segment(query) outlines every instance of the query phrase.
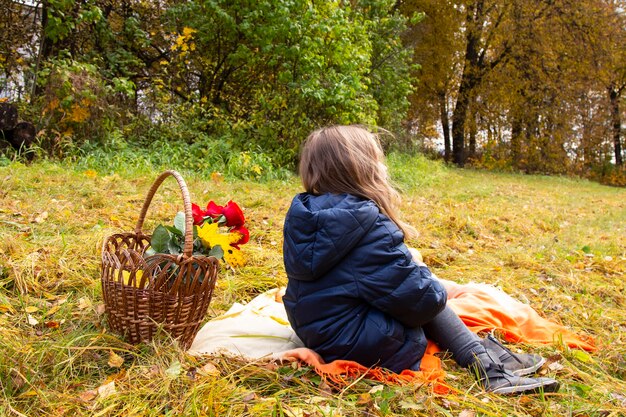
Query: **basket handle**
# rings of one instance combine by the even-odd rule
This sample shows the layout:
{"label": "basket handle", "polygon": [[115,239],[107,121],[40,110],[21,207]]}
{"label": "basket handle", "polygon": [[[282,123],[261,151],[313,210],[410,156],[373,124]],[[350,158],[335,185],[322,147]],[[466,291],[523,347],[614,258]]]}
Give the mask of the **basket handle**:
{"label": "basket handle", "polygon": [[136,235],[141,233],[146,214],[154,195],[159,187],[168,176],[173,176],[176,180],[182,194],[184,206],[185,220],[185,229],[183,255],[186,258],[191,257],[193,253],[193,218],[192,214],[191,201],[187,185],[182,177],[177,171],[171,170],[167,170],[160,175],[155,181],[149,191],[142,208],[135,230]]}

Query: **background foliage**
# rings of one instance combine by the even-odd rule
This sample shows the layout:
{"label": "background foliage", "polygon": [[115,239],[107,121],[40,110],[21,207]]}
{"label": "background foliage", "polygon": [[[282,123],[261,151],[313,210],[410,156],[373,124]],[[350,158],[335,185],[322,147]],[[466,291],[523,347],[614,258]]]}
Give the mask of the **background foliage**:
{"label": "background foliage", "polygon": [[[220,142],[217,147],[260,155],[275,167],[293,168],[301,141],[313,128],[332,123],[361,123],[386,128],[395,135],[385,137],[385,146],[408,150],[420,149],[462,165],[537,173],[577,174],[624,186],[624,92],[626,88],[626,4],[620,0],[531,0],[336,0],[319,2],[307,0],[165,0],[157,2],[122,0],[0,0],[0,98],[18,104],[21,118],[33,122],[39,131],[39,154],[66,157],[125,141],[139,149],[157,142],[197,143]],[[5,149],[4,156],[14,158],[14,154]]]}

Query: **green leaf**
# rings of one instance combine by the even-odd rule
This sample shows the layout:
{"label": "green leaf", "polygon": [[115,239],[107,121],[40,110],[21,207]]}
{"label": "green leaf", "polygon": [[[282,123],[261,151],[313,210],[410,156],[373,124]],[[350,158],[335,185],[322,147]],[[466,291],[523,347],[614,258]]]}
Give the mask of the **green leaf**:
{"label": "green leaf", "polygon": [[178,229],[176,227],[168,226],[164,226],[167,230],[173,234],[173,235],[180,236],[182,237],[184,232],[182,232]]}
{"label": "green leaf", "polygon": [[174,220],[174,225],[176,229],[178,229],[183,235],[185,232],[185,214],[182,212],[178,212],[175,217]]}
{"label": "green leaf", "polygon": [[174,360],[166,371],[165,370],[166,375],[172,378],[176,378],[177,377],[181,374],[182,370],[182,366],[180,362],[178,360]]}
{"label": "green leaf", "polygon": [[213,256],[218,259],[222,259],[224,255],[224,252],[220,245],[214,245],[216,246],[212,247],[210,253],[209,251],[209,256]]}
{"label": "green leaf", "polygon": [[577,395],[581,397],[586,397],[587,395],[592,389],[590,386],[580,383],[575,382],[570,384],[571,387],[575,390]]}
{"label": "green leaf", "polygon": [[591,253],[591,249],[590,246],[586,245],[581,248],[581,249],[584,253],[588,254]]}
{"label": "green leaf", "polygon": [[592,361],[592,359],[590,355],[586,352],[581,350],[575,349],[577,350],[572,350],[572,356],[578,360],[579,361],[584,363],[588,363]]}
{"label": "green leaf", "polygon": [[168,252],[171,254],[175,255],[179,255],[182,251],[182,249],[180,245],[173,239],[171,239],[168,243]]}
{"label": "green leaf", "polygon": [[155,229],[152,236],[151,241],[151,246],[156,252],[161,253],[169,253],[168,248],[168,244],[172,237],[171,233],[162,225],[158,225]]}

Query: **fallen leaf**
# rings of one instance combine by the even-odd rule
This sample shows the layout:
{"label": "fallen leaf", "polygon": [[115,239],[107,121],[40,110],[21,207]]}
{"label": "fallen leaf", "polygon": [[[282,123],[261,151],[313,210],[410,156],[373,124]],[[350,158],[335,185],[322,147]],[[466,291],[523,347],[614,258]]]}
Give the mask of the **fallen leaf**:
{"label": "fallen leaf", "polygon": [[626,396],[618,393],[613,392],[611,393],[610,394],[611,398],[617,401],[618,402],[620,402],[622,407],[626,407]]}
{"label": "fallen leaf", "polygon": [[548,369],[552,371],[559,371],[564,369],[564,366],[559,362],[554,362],[547,365]]}
{"label": "fallen leaf", "polygon": [[28,314],[27,319],[28,319],[28,323],[32,326],[35,326],[39,324],[39,321],[35,319],[32,315]]}
{"label": "fallen leaf", "polygon": [[46,317],[52,315],[57,312],[60,308],[60,307],[58,304],[51,307],[51,308],[46,311],[45,315]]}
{"label": "fallen leaf", "polygon": [[57,299],[54,303],[54,304],[59,306],[63,304],[67,301],[67,298],[61,298]]}
{"label": "fallen leaf", "polygon": [[42,223],[47,219],[49,214],[48,213],[47,211],[44,211],[36,217],[35,218],[33,222],[38,224]]}
{"label": "fallen leaf", "polygon": [[7,304],[0,304],[0,313],[5,313],[7,312],[13,314],[15,313],[15,311],[11,305]]}
{"label": "fallen leaf", "polygon": [[19,395],[19,397],[31,397],[36,396],[38,395],[36,391],[34,390],[29,390]]}
{"label": "fallen leaf", "polygon": [[290,407],[284,406],[283,408],[284,414],[285,416],[290,417],[305,417],[311,414],[305,412],[305,411],[298,407]]}
{"label": "fallen leaf", "polygon": [[113,381],[106,383],[97,388],[97,390],[99,397],[103,399],[108,397],[116,393],[115,383],[116,382]]}
{"label": "fallen leaf", "polygon": [[179,376],[182,371],[182,367],[181,363],[177,360],[175,360],[165,372],[169,377],[174,378],[178,376]]}
{"label": "fallen leaf", "polygon": [[572,350],[572,356],[573,356],[578,360],[584,363],[588,363],[592,361],[591,357],[588,353],[581,350]]}
{"label": "fallen leaf", "polygon": [[400,407],[403,409],[420,410],[424,409],[424,406],[411,401],[403,400],[399,402]]}
{"label": "fallen leaf", "polygon": [[476,412],[471,410],[462,410],[459,414],[459,416],[457,417],[474,417],[476,416]]}
{"label": "fallen leaf", "polygon": [[358,397],[356,404],[359,405],[366,405],[372,403],[372,398],[370,394],[371,393],[361,393]]}
{"label": "fallen leaf", "polygon": [[108,362],[107,362],[110,367],[118,368],[122,366],[124,362],[124,359],[111,350],[109,356]]}
{"label": "fallen leaf", "polygon": [[217,172],[212,172],[210,176],[212,181],[219,183],[220,182],[223,180],[223,176],[221,173]]}
{"label": "fallen leaf", "polygon": [[251,392],[247,394],[242,398],[243,403],[248,402],[249,402],[256,399],[257,397],[256,393],[252,392]]}
{"label": "fallen leaf", "polygon": [[89,402],[93,400],[97,397],[99,391],[95,390],[87,390],[89,391],[85,391],[78,395],[78,399],[84,402]]}
{"label": "fallen leaf", "polygon": [[24,311],[27,313],[33,313],[39,311],[39,308],[35,306],[29,306],[24,309]]}
{"label": "fallen leaf", "polygon": [[13,385],[14,385],[18,390],[22,388],[26,382],[25,380],[20,373],[14,370],[11,370],[11,377]]}
{"label": "fallen leaf", "polygon": [[98,304],[96,308],[96,314],[99,316],[105,313],[106,309],[106,308],[105,304]]}
{"label": "fallen leaf", "polygon": [[60,322],[56,321],[47,321],[49,322],[45,322],[45,326],[48,328],[56,329],[60,327]]}
{"label": "fallen leaf", "polygon": [[213,363],[209,362],[203,366],[199,369],[199,373],[202,375],[218,375],[221,373]]}
{"label": "fallen leaf", "polygon": [[369,390],[369,394],[373,394],[377,392],[381,391],[385,388],[384,387],[383,385],[376,385]]}
{"label": "fallen leaf", "polygon": [[82,310],[92,307],[92,303],[91,300],[85,297],[83,297],[78,300],[78,307],[81,311]]}
{"label": "fallen leaf", "polygon": [[96,178],[97,176],[97,172],[91,169],[89,169],[84,172],[84,175],[90,178]]}

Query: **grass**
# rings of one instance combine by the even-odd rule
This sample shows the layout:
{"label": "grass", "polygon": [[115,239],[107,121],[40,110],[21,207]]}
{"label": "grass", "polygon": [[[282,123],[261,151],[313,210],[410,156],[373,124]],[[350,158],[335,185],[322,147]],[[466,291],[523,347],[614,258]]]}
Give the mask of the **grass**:
{"label": "grass", "polygon": [[[223,357],[192,358],[164,336],[134,347],[109,332],[102,312],[98,265],[101,241],[111,233],[133,229],[146,192],[159,171],[152,165],[114,170],[87,158],[75,163],[42,162],[27,166],[11,161],[0,169],[0,416],[171,416],[175,415],[204,416],[361,416],[434,415],[457,416],[622,416],[626,407],[626,326],[624,273],[626,268],[626,191],[589,182],[553,177],[526,176],[453,169],[418,157],[390,156],[391,173],[405,195],[402,210],[406,219],[419,229],[421,237],[409,243],[419,248],[432,269],[441,277],[462,282],[476,281],[496,284],[514,296],[525,301],[551,319],[596,338],[601,348],[591,355],[559,346],[530,347],[559,365],[545,372],[562,382],[559,394],[501,397],[482,392],[467,373],[447,358],[444,362],[454,392],[441,397],[418,385],[376,387],[377,383],[363,379],[342,390],[333,389],[306,367],[270,365]],[[232,198],[243,206],[251,231],[251,242],[244,247],[250,257],[246,267],[221,273],[207,319],[227,310],[234,301],[246,301],[264,291],[287,283],[281,260],[282,222],[292,196],[301,189],[297,179],[286,176],[261,182],[230,179],[187,171],[184,175],[194,201],[226,201]],[[167,180],[158,192],[148,212],[147,231],[158,222],[168,222],[183,204],[174,181]]]}

